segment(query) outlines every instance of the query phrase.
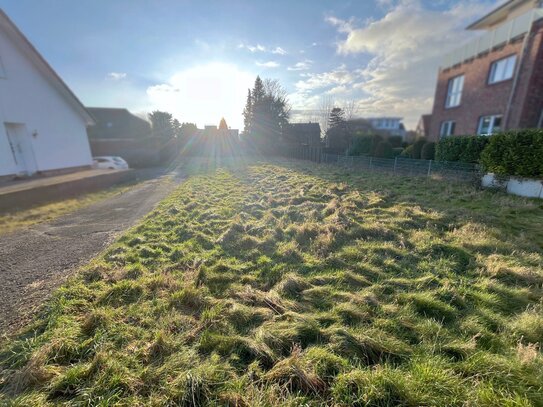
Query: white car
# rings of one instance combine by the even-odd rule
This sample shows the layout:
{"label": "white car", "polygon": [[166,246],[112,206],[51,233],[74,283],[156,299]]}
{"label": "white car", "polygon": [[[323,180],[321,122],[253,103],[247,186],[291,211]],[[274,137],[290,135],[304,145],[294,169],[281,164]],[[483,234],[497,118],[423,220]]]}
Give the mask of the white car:
{"label": "white car", "polygon": [[100,156],[98,157],[93,157],[93,167],[99,169],[128,169],[129,167],[127,162],[123,158],[116,156]]}

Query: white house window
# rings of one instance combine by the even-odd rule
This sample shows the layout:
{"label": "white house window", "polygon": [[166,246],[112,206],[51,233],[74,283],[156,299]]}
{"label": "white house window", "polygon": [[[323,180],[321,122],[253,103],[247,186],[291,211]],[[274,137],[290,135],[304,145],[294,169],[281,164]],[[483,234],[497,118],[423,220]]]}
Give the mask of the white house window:
{"label": "white house window", "polygon": [[513,77],[515,69],[516,61],[516,55],[512,55],[492,63],[490,70],[489,80],[489,84],[492,84],[510,79]]}
{"label": "white house window", "polygon": [[440,132],[440,138],[443,138],[449,136],[454,135],[455,129],[455,121],[445,121],[441,123]]}
{"label": "white house window", "polygon": [[446,101],[445,106],[447,108],[459,106],[461,102],[462,93],[464,82],[464,75],[461,75],[450,79],[448,83],[448,89]]}
{"label": "white house window", "polygon": [[502,121],[502,115],[492,115],[490,116],[484,116],[480,118],[478,129],[478,135],[490,135],[501,131]]}

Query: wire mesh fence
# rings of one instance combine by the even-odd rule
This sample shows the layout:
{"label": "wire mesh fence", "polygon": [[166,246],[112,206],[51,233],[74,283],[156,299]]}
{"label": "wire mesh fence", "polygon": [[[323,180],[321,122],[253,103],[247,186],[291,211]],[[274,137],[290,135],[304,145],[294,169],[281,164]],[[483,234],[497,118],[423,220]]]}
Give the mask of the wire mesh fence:
{"label": "wire mesh fence", "polygon": [[446,178],[469,181],[473,181],[481,177],[480,167],[476,164],[414,159],[402,157],[397,157],[393,159],[381,158],[366,156],[349,156],[324,153],[322,149],[313,147],[304,148],[302,147],[290,151],[289,157],[313,161],[319,163],[337,165],[342,167],[362,170],[372,172],[381,172],[405,176],[414,176]]}

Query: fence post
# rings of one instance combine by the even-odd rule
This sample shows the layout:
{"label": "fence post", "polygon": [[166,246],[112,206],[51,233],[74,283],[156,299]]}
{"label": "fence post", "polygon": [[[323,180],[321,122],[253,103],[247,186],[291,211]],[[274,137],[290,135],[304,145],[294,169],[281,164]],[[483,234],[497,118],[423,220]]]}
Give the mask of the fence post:
{"label": "fence post", "polygon": [[432,160],[429,160],[429,164],[427,174],[427,175],[429,178],[431,174]]}
{"label": "fence post", "polygon": [[395,157],[394,162],[394,171],[393,169],[394,174],[396,174],[397,162],[398,157]]}
{"label": "fence post", "polygon": [[369,167],[370,171],[372,171],[372,158],[374,158],[370,156]]}

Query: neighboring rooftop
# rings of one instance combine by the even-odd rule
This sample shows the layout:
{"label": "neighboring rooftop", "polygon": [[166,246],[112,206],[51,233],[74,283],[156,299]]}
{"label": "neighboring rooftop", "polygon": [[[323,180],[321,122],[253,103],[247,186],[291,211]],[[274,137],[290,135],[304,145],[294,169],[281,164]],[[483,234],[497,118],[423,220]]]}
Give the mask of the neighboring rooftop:
{"label": "neighboring rooftop", "polygon": [[490,12],[475,22],[469,25],[466,29],[471,30],[480,30],[489,29],[505,21],[509,18],[513,18],[530,10],[531,9],[536,8],[540,6],[540,0],[509,0]]}
{"label": "neighboring rooftop", "polygon": [[510,0],[468,27],[471,30],[487,30],[484,34],[459,47],[444,55],[441,65],[442,70],[461,64],[478,56],[486,53],[497,47],[504,45],[516,39],[521,37],[531,30],[533,22],[543,18],[543,10],[541,1],[531,0]]}

